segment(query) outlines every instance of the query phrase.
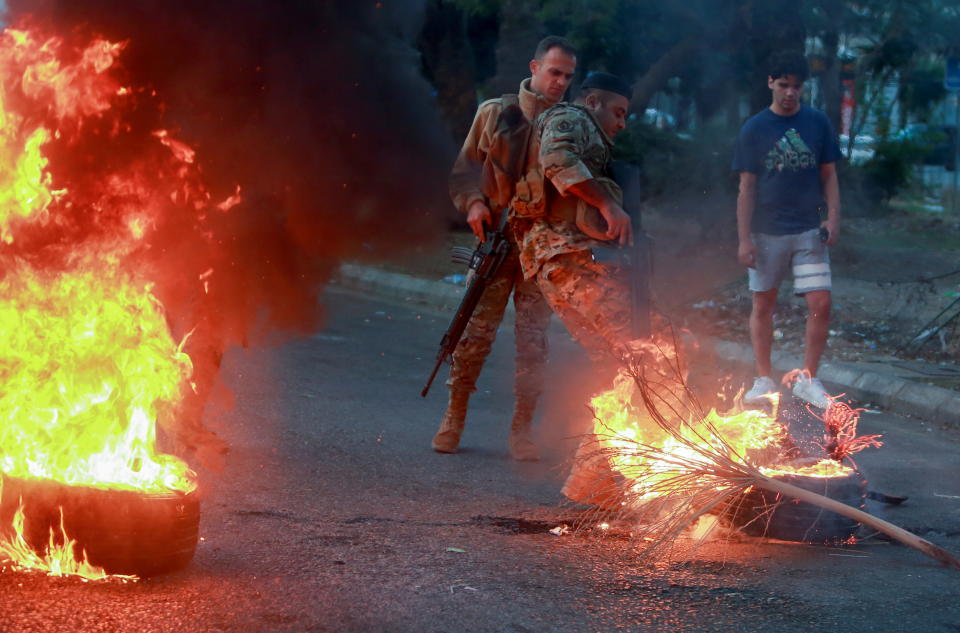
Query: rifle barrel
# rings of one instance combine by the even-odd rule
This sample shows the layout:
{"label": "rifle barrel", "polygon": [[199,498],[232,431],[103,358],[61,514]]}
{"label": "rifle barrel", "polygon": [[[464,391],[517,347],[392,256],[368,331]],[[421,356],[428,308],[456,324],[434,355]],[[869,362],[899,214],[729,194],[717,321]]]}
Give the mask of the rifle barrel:
{"label": "rifle barrel", "polygon": [[[436,363],[425,386],[421,392],[421,397],[426,397],[443,361],[452,355],[466,328],[468,323],[488,284],[493,278],[509,251],[505,230],[507,221],[507,210],[503,210],[497,230],[489,233],[486,242],[470,254],[469,263],[475,274],[460,302],[455,315],[441,341]],[[455,262],[467,249],[456,247],[453,252]]]}
{"label": "rifle barrel", "polygon": [[438,359],[428,380],[425,386],[421,392],[421,397],[425,398],[427,395],[442,364],[444,359],[442,354]]}

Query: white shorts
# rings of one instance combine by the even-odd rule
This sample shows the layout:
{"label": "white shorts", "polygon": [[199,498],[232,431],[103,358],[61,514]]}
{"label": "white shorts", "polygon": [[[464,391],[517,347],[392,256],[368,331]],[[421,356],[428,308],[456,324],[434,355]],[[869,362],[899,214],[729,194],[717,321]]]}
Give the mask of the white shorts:
{"label": "white shorts", "polygon": [[757,248],[755,268],[748,268],[749,289],[754,292],[764,292],[778,288],[786,277],[792,272],[794,283],[794,293],[800,295],[817,290],[831,290],[831,274],[828,249],[821,240],[819,227],[801,233],[784,235],[752,234],[753,241]]}

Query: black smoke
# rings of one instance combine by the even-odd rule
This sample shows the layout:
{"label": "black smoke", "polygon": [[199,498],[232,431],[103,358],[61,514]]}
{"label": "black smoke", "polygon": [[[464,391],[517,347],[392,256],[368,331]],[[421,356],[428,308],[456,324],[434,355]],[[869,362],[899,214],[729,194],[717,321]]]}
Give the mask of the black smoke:
{"label": "black smoke", "polygon": [[[209,239],[201,239],[191,223],[172,217],[152,235],[151,266],[157,273],[157,290],[178,335],[197,327],[191,345],[201,394],[213,383],[222,353],[231,344],[251,344],[315,330],[322,325],[320,293],[340,262],[348,258],[379,260],[402,257],[418,245],[441,239],[449,213],[445,182],[454,149],[434,107],[429,84],[420,76],[418,56],[410,43],[418,31],[423,2],[333,0],[328,2],[117,0],[9,0],[7,24],[32,26],[61,36],[78,47],[96,36],[127,43],[116,70],[124,83],[141,89],[135,124],[165,129],[195,148],[204,179],[215,199],[227,198],[239,184],[244,201],[229,212],[205,219]],[[215,272],[205,292],[198,278],[212,267]],[[112,156],[88,160],[83,169],[92,169]],[[193,405],[196,421],[202,409],[202,395]]]}

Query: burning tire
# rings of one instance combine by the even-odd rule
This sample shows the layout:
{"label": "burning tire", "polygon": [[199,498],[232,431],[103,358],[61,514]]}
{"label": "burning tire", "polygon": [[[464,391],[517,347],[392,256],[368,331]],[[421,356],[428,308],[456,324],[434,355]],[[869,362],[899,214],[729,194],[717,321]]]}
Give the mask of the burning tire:
{"label": "burning tire", "polygon": [[[777,494],[760,488],[754,487],[725,508],[723,515],[728,522],[746,534],[791,541],[817,543],[845,541],[854,536],[860,524],[854,520],[807,503],[783,497]],[[837,477],[816,477],[793,475],[777,475],[775,479],[819,494],[854,507],[863,508],[866,491],[866,481],[858,471],[845,476]]]}
{"label": "burning tire", "polygon": [[112,574],[126,574],[144,577],[170,572],[185,567],[194,555],[199,533],[199,500],[196,493],[173,492],[156,494],[127,490],[108,490],[79,486],[71,486],[47,480],[28,480],[3,477],[0,504],[0,526],[8,530],[22,502],[24,517],[24,540],[36,552],[42,555],[52,540],[59,545],[64,542],[63,533],[74,542],[74,555],[79,559],[86,553],[89,562]]}

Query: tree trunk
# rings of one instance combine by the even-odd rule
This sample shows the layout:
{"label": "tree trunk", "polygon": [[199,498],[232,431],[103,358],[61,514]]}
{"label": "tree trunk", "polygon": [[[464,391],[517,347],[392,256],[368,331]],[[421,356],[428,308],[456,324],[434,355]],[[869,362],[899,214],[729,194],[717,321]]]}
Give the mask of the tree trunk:
{"label": "tree trunk", "polygon": [[475,85],[475,70],[469,41],[466,32],[463,12],[453,4],[439,0],[430,0],[425,9],[425,21],[418,42],[425,71],[436,90],[436,102],[454,139],[458,142],[464,138],[469,130],[477,104]]}
{"label": "tree trunk", "polygon": [[823,34],[824,52],[827,66],[821,77],[821,88],[824,99],[825,112],[833,128],[835,134],[839,134],[841,127],[842,88],[840,78],[840,68],[841,64],[838,55],[839,34],[834,28]]}
{"label": "tree trunk", "polygon": [[631,108],[634,113],[642,114],[646,109],[650,100],[656,92],[662,88],[668,79],[675,75],[686,62],[691,57],[699,50],[701,37],[692,35],[678,42],[652,65],[642,77],[634,83]]}
{"label": "tree trunk", "polygon": [[486,85],[486,98],[496,97],[506,93],[515,93],[518,89],[520,82],[530,74],[529,63],[533,57],[536,46],[543,36],[542,26],[537,17],[539,2],[535,0],[513,0],[502,3],[498,40],[496,48],[496,74]]}
{"label": "tree trunk", "polygon": [[820,0],[819,5],[825,16],[827,25],[821,35],[824,48],[823,52],[826,65],[826,69],[822,75],[820,84],[824,100],[824,110],[836,135],[842,130],[842,107],[843,91],[840,72],[842,64],[839,58],[839,37],[845,9],[844,0]]}
{"label": "tree trunk", "polygon": [[746,30],[746,39],[751,52],[754,79],[751,85],[750,93],[751,111],[756,113],[771,104],[771,94],[766,81],[769,75],[767,60],[775,53],[787,50],[797,50],[804,53],[805,30],[800,13],[801,2],[770,2],[766,0],[751,0],[743,4],[741,14]]}

